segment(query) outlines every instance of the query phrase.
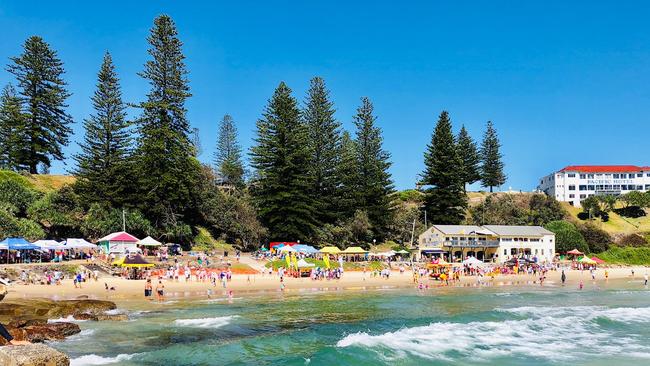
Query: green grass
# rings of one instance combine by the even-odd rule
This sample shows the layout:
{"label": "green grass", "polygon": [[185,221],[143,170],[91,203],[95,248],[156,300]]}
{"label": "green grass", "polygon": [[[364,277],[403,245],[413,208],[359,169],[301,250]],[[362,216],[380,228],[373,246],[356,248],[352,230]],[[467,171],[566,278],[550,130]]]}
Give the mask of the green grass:
{"label": "green grass", "polygon": [[650,265],[650,247],[611,247],[609,250],[595,255],[599,258],[609,263],[614,264],[643,265]]}
{"label": "green grass", "polygon": [[[378,261],[372,261],[368,262],[344,262],[344,267],[343,267],[345,271],[356,270],[362,270],[364,266],[370,271],[375,270],[380,270],[384,268],[384,264]],[[275,270],[281,267],[286,267],[286,260],[274,260],[276,261],[266,263],[267,268],[271,267]],[[309,263],[312,263],[316,265],[316,267],[325,268],[325,264],[323,260],[309,258],[304,259]],[[338,268],[338,262],[330,259],[330,264],[332,268]]]}
{"label": "green grass", "polygon": [[64,175],[36,174],[32,175],[32,174],[23,175],[12,171],[0,170],[0,180],[11,180],[19,183],[28,188],[43,192],[48,192],[62,188],[64,185],[68,185],[74,183],[76,179],[74,176]]}

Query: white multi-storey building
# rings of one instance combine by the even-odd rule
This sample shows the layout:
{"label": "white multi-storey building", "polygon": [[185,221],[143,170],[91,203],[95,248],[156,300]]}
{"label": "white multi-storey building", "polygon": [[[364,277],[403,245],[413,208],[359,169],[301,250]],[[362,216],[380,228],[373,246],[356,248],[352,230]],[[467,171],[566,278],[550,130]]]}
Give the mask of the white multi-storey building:
{"label": "white multi-storey building", "polygon": [[585,165],[583,166],[568,166],[541,179],[538,190],[561,201],[568,202],[576,207],[580,207],[580,202],[591,195],[618,195],[634,191],[650,191],[650,166],[617,165],[605,166],[597,166]]}

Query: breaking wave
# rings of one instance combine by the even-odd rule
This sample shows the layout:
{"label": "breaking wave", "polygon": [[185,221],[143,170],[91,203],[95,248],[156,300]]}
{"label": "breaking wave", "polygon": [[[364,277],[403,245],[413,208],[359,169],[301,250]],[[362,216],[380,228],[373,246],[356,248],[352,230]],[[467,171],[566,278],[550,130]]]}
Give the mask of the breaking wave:
{"label": "breaking wave", "polygon": [[565,361],[595,354],[624,355],[639,358],[650,358],[650,347],[642,345],[636,338],[614,335],[599,325],[595,320],[603,318],[622,323],[638,322],[650,322],[650,308],[610,308],[590,306],[583,307],[523,307],[507,309],[496,309],[500,312],[512,314],[513,318],[526,317],[525,319],[465,323],[441,322],[374,335],[364,332],[350,334],[338,341],[337,347],[362,347],[374,351],[387,360],[392,360],[410,356],[451,361],[459,356],[472,360],[484,360],[496,357],[530,357],[555,361]]}
{"label": "breaking wave", "polygon": [[105,357],[94,354],[91,354],[78,357],[70,360],[70,366],[84,366],[105,365],[129,360],[138,354],[120,354],[114,357]]}
{"label": "breaking wave", "polygon": [[233,319],[239,317],[235,315],[233,316],[227,316],[210,318],[188,319],[181,319],[175,320],[175,324],[181,326],[189,327],[206,328],[218,328],[230,324]]}

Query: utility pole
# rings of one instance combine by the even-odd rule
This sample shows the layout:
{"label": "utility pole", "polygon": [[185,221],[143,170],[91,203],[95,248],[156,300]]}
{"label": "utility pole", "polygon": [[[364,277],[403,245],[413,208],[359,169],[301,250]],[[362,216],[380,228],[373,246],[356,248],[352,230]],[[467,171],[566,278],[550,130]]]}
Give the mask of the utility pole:
{"label": "utility pole", "polygon": [[413,248],[414,234],[415,225],[416,221],[417,218],[416,217],[413,221],[411,237],[410,244],[410,248]]}
{"label": "utility pole", "polygon": [[122,213],[123,229],[124,233],[126,231],[125,228],[125,211],[123,208]]}

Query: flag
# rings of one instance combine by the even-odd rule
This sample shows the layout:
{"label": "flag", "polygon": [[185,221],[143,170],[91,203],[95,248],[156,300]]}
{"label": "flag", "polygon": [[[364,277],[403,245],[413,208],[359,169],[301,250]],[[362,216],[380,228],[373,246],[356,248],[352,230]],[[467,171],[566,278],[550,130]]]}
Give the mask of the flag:
{"label": "flag", "polygon": [[325,254],[323,258],[324,263],[327,269],[328,268],[329,270],[330,266],[329,255],[327,254]]}
{"label": "flag", "polygon": [[293,267],[297,270],[298,268],[296,254],[294,253],[291,258],[292,260]]}
{"label": "flag", "polygon": [[288,252],[285,256],[286,264],[287,264],[287,268],[288,270],[291,266],[290,258],[290,254]]}

